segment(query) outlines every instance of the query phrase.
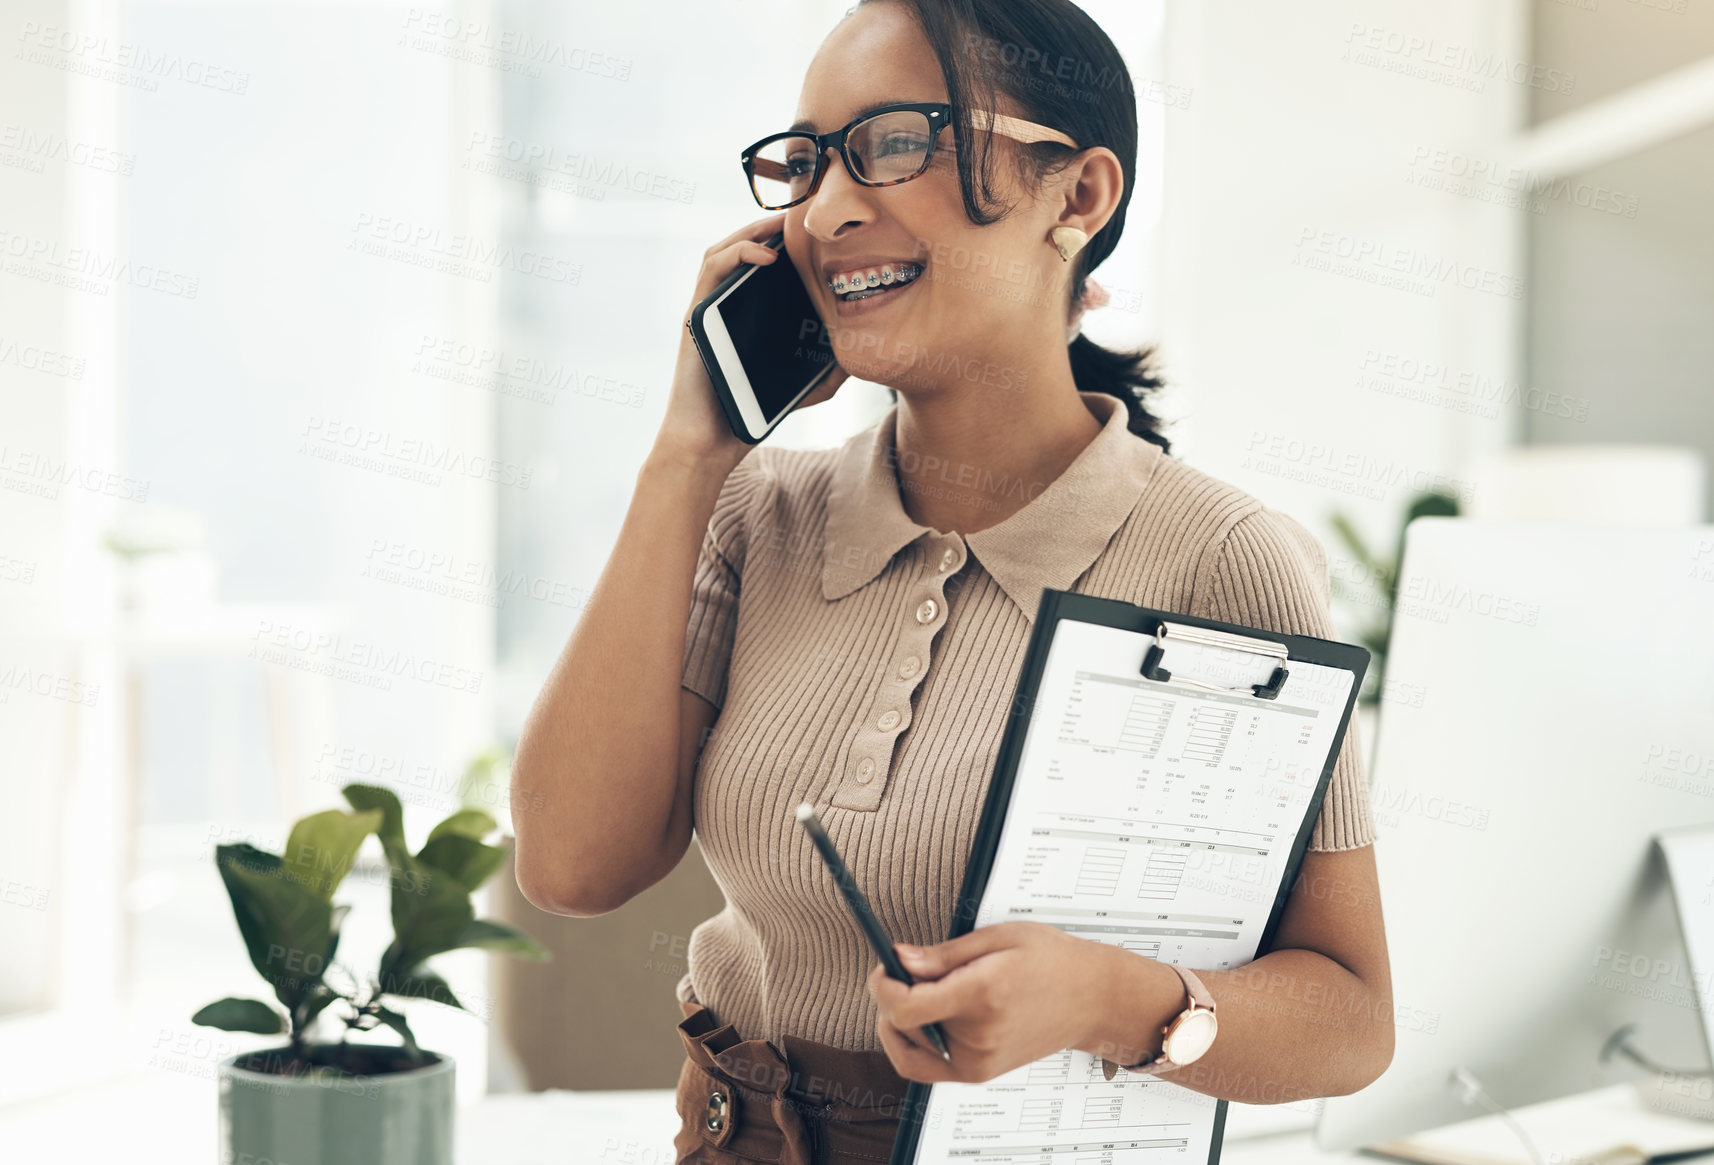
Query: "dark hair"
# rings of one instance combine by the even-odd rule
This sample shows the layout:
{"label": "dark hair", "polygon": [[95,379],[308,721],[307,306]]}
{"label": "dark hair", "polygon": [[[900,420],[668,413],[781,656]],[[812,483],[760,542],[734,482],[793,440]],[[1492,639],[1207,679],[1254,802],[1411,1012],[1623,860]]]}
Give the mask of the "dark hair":
{"label": "dark hair", "polygon": [[[1088,276],[1116,247],[1134,186],[1138,136],[1135,93],[1129,71],[1111,38],[1071,0],[897,0],[911,10],[939,62],[954,118],[960,185],[967,219],[977,226],[1001,220],[1012,207],[996,196],[991,183],[992,135],[974,130],[970,108],[996,110],[995,93],[1003,93],[1016,103],[1021,117],[1065,132],[1085,148],[1103,145],[1117,154],[1125,186],[1115,212],[1072,260],[1074,270],[1067,307],[1083,294]],[[1154,346],[1124,352],[1108,350],[1080,333],[1067,350],[1077,390],[1115,395],[1127,406],[1129,431],[1170,451],[1170,444],[1142,398],[1164,384],[1153,366]],[[1020,179],[1034,183],[1075,155],[1063,143],[1014,143]],[[858,0],[858,8],[876,0]]]}

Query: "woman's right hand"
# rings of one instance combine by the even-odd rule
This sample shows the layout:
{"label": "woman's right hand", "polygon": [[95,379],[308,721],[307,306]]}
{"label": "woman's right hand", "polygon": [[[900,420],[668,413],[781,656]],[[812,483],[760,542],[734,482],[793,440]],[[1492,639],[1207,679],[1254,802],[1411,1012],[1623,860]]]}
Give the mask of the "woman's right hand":
{"label": "woman's right hand", "polygon": [[[656,442],[657,448],[667,447],[679,456],[712,461],[731,470],[754,448],[733,432],[687,325],[692,308],[743,263],[766,264],[779,261],[784,256],[763,244],[783,227],[785,216],[783,210],[750,223],[707,249],[690,301],[681,320],[678,354],[666,411]],[[802,408],[830,398],[848,374],[836,366],[796,408]]]}

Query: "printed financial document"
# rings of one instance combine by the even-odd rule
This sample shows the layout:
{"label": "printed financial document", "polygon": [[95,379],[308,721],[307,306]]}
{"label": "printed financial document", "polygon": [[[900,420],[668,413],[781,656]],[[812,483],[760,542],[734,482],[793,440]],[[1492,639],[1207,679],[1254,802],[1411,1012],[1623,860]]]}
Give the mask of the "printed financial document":
{"label": "printed financial document", "polygon": [[[1180,682],[1188,678],[1222,686],[1268,683],[1277,659],[1168,638],[1162,663],[1173,678],[1159,683],[1139,674],[1152,636],[1069,619],[1059,621],[1041,678],[993,865],[976,911],[976,927],[1025,918],[1191,969],[1231,969],[1253,960],[1350,694],[1353,672],[1294,660],[1277,699],[1258,698],[1248,689],[1219,693]],[[1212,1146],[1217,1099],[1154,1076],[1121,1070],[1108,1082],[1099,1057],[1068,1049],[981,1084],[936,1083],[930,1092],[914,1162],[989,1165],[1124,1165],[1135,1162],[1207,1162]]]}

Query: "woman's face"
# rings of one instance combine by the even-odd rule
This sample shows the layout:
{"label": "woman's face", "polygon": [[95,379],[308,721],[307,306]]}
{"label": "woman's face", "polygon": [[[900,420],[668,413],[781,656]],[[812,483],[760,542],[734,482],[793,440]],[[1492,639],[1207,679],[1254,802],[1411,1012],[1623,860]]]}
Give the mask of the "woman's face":
{"label": "woman's face", "polygon": [[[1019,200],[1011,216],[982,228],[972,225],[964,214],[952,132],[940,132],[930,169],[912,181],[884,188],[855,183],[834,151],[826,153],[826,169],[816,194],[785,212],[785,244],[827,327],[834,355],[846,372],[911,396],[956,383],[991,392],[1019,391],[1027,381],[1029,367],[1055,340],[1064,349],[1068,269],[1048,237],[1060,214],[1050,200],[1032,201],[1012,175],[1007,138],[995,137],[994,180],[1000,197]],[[861,110],[875,103],[948,100],[936,57],[906,7],[892,2],[861,5],[831,32],[808,68],[797,115],[823,134],[846,124]],[[912,285],[872,301],[861,313],[842,308],[829,280],[836,273],[875,268],[886,262],[919,264],[924,271]],[[1020,111],[1003,105],[999,112],[1017,115]]]}

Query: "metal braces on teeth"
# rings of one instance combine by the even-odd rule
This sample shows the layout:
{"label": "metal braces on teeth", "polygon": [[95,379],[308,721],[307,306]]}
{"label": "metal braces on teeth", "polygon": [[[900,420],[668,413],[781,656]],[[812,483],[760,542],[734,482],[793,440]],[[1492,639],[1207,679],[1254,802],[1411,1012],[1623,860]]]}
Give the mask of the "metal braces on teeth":
{"label": "metal braces on teeth", "polygon": [[922,268],[915,264],[902,264],[898,273],[886,274],[878,272],[870,276],[863,286],[847,285],[842,287],[834,286],[832,280],[829,285],[834,287],[835,295],[846,296],[858,291],[871,289],[882,286],[889,286],[900,280],[900,275],[907,271],[912,274],[902,282],[909,282],[920,276]]}

